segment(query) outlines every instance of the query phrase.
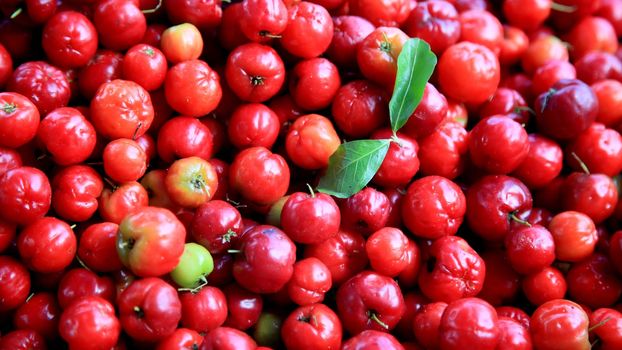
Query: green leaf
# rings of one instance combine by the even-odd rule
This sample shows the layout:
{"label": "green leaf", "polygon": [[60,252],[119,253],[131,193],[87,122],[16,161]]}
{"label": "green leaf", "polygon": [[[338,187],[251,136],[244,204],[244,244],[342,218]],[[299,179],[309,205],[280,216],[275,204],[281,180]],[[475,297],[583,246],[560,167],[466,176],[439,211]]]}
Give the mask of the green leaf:
{"label": "green leaf", "polygon": [[431,76],[437,63],[437,57],[431,50],[429,45],[423,40],[416,38],[411,38],[406,41],[398,58],[396,80],[392,97],[389,104],[391,126],[393,131],[396,132],[405,125],[417,106],[421,101],[426,84]]}
{"label": "green leaf", "polygon": [[330,157],[328,168],[325,175],[321,179],[318,187],[318,191],[341,198],[346,198],[351,196],[359,191],[368,184],[376,173],[387,153],[391,141],[387,139],[380,140],[357,140],[343,143]]}

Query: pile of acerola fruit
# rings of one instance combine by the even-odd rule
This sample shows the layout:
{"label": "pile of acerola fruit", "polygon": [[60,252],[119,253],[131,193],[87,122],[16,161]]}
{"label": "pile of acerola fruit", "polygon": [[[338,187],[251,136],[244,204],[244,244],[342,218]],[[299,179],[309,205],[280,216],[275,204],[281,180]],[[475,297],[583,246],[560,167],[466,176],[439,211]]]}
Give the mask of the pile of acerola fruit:
{"label": "pile of acerola fruit", "polygon": [[[231,3],[209,0],[6,0],[0,1],[0,171],[0,350],[73,349],[341,349],[622,349],[622,230],[622,202],[618,201],[622,154],[622,52],[617,41],[622,32],[622,0],[427,0],[247,0]],[[343,140],[392,138],[386,157],[368,185],[347,199],[317,191],[318,183]],[[439,59],[422,99],[404,127],[394,135],[389,126],[389,102],[394,88],[398,55],[409,36],[425,40]]]}

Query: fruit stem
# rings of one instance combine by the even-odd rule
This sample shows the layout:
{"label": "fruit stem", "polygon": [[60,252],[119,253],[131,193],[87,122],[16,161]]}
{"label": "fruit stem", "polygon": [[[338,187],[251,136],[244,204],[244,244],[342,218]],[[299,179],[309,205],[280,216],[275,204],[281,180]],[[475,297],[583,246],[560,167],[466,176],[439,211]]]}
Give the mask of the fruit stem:
{"label": "fruit stem", "polygon": [[389,329],[389,326],[378,318],[378,316],[375,312],[371,311],[368,311],[368,314],[369,318],[378,324],[383,328],[387,330]]}
{"label": "fruit stem", "polygon": [[23,11],[23,9],[24,8],[20,7],[18,8],[11,14],[10,19],[13,19],[20,15]]}
{"label": "fruit stem", "polygon": [[113,181],[106,177],[103,178],[106,183],[110,186],[112,187],[113,191],[116,190],[117,186]]}
{"label": "fruit stem", "polygon": [[136,140],[139,129],[142,127],[142,122],[139,122],[137,125],[136,130],[135,128],[134,132],[132,136],[132,140]]}
{"label": "fruit stem", "polygon": [[396,143],[401,149],[403,145],[401,140],[398,137],[396,132],[394,131],[390,139],[390,142],[393,142]]}
{"label": "fruit stem", "polygon": [[75,255],[77,262],[78,260],[79,265],[83,267],[85,269],[89,271],[92,271],[79,257],[76,253],[76,257]]}
{"label": "fruit stem", "polygon": [[571,154],[579,164],[579,165],[584,173],[588,175],[590,175],[590,173],[589,169],[585,163],[581,160],[575,152],[572,152]]}
{"label": "fruit stem", "polygon": [[390,42],[386,32],[383,31],[382,33],[383,37],[383,41],[380,44],[380,50],[386,52],[386,53],[390,53],[392,48],[391,42]]}
{"label": "fruit stem", "polygon": [[227,253],[233,254],[237,254],[241,253],[241,250],[237,249],[231,249],[227,250]]}
{"label": "fruit stem", "polygon": [[577,8],[576,6],[560,4],[558,3],[552,2],[551,5],[551,9],[557,11],[566,13],[570,13],[575,12]]}
{"label": "fruit stem", "polygon": [[157,5],[154,8],[150,9],[142,10],[142,13],[145,14],[149,14],[154,13],[160,9],[162,5],[163,0],[159,0]]}
{"label": "fruit stem", "polygon": [[1,108],[4,113],[7,114],[11,114],[15,112],[17,108],[17,105],[14,103],[5,103]]}
{"label": "fruit stem", "polygon": [[230,243],[232,238],[237,237],[237,235],[232,229],[228,229],[228,231],[223,235],[221,240],[222,244]]}
{"label": "fruit stem", "polygon": [[202,275],[197,281],[197,283],[199,283],[196,287],[190,288],[179,288],[178,291],[183,292],[187,291],[193,294],[194,294],[198,293],[201,289],[207,285],[208,283],[207,279],[205,275]]}
{"label": "fruit stem", "polygon": [[610,321],[611,317],[608,317],[598,323],[594,325],[589,328],[588,327],[588,332],[591,332],[596,329],[601,327],[606,324],[606,323]]}
{"label": "fruit stem", "polygon": [[251,75],[250,80],[252,86],[256,86],[263,85],[264,83],[264,78],[260,76],[252,76]]}
{"label": "fruit stem", "polygon": [[315,198],[315,193],[312,187],[309,183],[306,183],[306,185],[308,188],[310,192],[312,198]]}
{"label": "fruit stem", "polygon": [[137,318],[142,319],[145,315],[144,313],[139,306],[134,306],[133,311],[137,314]]}
{"label": "fruit stem", "polygon": [[260,31],[259,34],[261,37],[265,37],[273,39],[279,39],[283,37],[281,35],[273,34],[272,34],[267,31]]}
{"label": "fruit stem", "polygon": [[532,227],[532,226],[529,222],[518,217],[515,212],[513,212],[509,214],[509,218],[514,221],[518,223],[528,227]]}
{"label": "fruit stem", "polygon": [[516,106],[515,108],[514,106],[513,112],[517,114],[522,112],[525,111],[526,111],[535,116],[536,114],[536,113],[533,109],[528,106]]}

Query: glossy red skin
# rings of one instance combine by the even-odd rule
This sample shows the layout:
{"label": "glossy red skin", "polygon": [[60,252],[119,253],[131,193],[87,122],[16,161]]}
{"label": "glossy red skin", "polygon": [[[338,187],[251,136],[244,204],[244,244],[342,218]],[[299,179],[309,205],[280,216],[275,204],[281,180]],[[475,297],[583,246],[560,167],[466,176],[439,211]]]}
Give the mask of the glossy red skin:
{"label": "glossy red skin", "polygon": [[108,221],[117,224],[130,212],[141,207],[146,207],[149,203],[149,199],[147,191],[137,182],[129,182],[112,189],[105,188],[99,198],[98,209],[99,213],[105,221]]}
{"label": "glossy red skin", "polygon": [[131,337],[137,340],[145,342],[152,342],[164,339],[175,331],[182,315],[181,304],[175,289],[164,281],[158,278],[150,277],[134,281],[128,288],[123,291],[118,300],[119,316],[123,330]]}
{"label": "glossy red skin", "polygon": [[439,329],[442,316],[448,304],[444,302],[433,302],[423,306],[421,310],[415,314],[412,325],[412,330],[418,343],[428,349],[436,349],[439,347],[440,335]]}
{"label": "glossy red skin", "polygon": [[610,24],[615,28],[616,34],[621,33],[622,35],[622,8],[617,0],[600,0],[600,6],[595,14],[598,16],[608,20]]}
{"label": "glossy red skin", "polygon": [[83,165],[75,165],[64,168],[53,177],[52,186],[53,192],[52,201],[52,205],[56,214],[65,219],[74,222],[82,222],[88,220],[97,211],[98,205],[98,198],[101,194],[103,190],[103,182],[100,175],[91,167]]}
{"label": "glossy red skin", "polygon": [[209,161],[212,165],[217,174],[218,178],[218,186],[216,192],[213,197],[213,200],[217,199],[224,200],[227,198],[229,191],[229,180],[228,182],[229,174],[229,164],[219,159],[211,158]]}
{"label": "glossy red skin", "polygon": [[612,264],[607,256],[599,253],[597,253],[584,260],[573,265],[567,273],[566,278],[569,295],[574,301],[588,306],[594,309],[613,306],[617,301],[622,293],[622,282],[619,281]]}
{"label": "glossy red skin", "polygon": [[10,53],[7,50],[4,45],[0,44],[0,87],[4,87],[7,82],[10,78],[12,74],[13,70],[13,60]]}
{"label": "glossy red skin", "polygon": [[613,79],[620,80],[622,77],[622,63],[617,57],[610,53],[597,51],[585,54],[584,56],[574,63],[577,74],[577,78],[588,84],[593,84],[606,79]]}
{"label": "glossy red skin", "polygon": [[386,222],[388,221],[390,205],[388,198],[385,194],[371,187],[367,187],[347,199],[341,204],[340,208],[342,215],[342,227],[349,229],[356,230],[366,236],[386,226]]}
{"label": "glossy red skin", "polygon": [[455,234],[463,221],[466,210],[466,198],[460,187],[450,180],[440,176],[427,176],[415,181],[410,184],[402,202],[401,210],[402,220],[411,233],[420,238],[432,239]]}
{"label": "glossy red skin", "polygon": [[191,233],[193,238],[200,244],[206,247],[212,253],[222,253],[232,246],[235,245],[242,233],[242,218],[238,210],[233,206],[227,202],[220,200],[212,200],[198,207],[195,213],[192,224]]}
{"label": "glossy red skin", "polygon": [[515,321],[522,325],[525,329],[530,330],[530,318],[528,314],[524,311],[516,307],[510,306],[502,306],[496,308],[497,314],[499,319],[506,317]]}
{"label": "glossy red skin", "polygon": [[367,80],[356,80],[345,84],[338,90],[332,105],[331,110],[336,127],[346,135],[353,138],[358,138],[367,136],[380,127],[389,119],[388,110],[388,100],[384,91],[379,87]]}
{"label": "glossy red skin", "polygon": [[404,233],[399,229],[391,227],[384,227],[368,237],[365,248],[372,269],[376,272],[384,276],[395,277],[399,275],[408,265],[407,255],[408,243],[408,239]]}
{"label": "glossy red skin", "polygon": [[579,211],[587,215],[593,220],[595,224],[599,224],[613,214],[618,200],[618,193],[616,185],[610,177],[602,174],[587,174],[575,172],[569,175],[565,181],[561,196],[563,210],[570,210]]}
{"label": "glossy red skin", "polygon": [[130,268],[135,275],[142,277],[153,277],[168,273],[176,267],[183,252],[186,235],[186,231],[183,225],[172,212],[166,209],[154,207],[145,207],[140,210],[131,211],[119,224],[119,232],[117,238],[117,250],[124,265]]}
{"label": "glossy red skin", "polygon": [[494,306],[511,304],[517,297],[520,287],[520,277],[516,271],[510,265],[506,256],[501,250],[491,250],[482,253],[482,257],[486,266],[486,270],[484,282],[482,290],[476,296]]}
{"label": "glossy red skin", "polygon": [[382,26],[391,27],[398,27],[406,21],[410,12],[411,8],[409,1],[401,0],[390,0],[386,1],[372,0],[357,0],[349,2],[349,8],[350,14],[360,16],[367,19],[374,25],[378,27]]}
{"label": "glossy red skin", "polygon": [[434,53],[440,54],[448,47],[456,43],[460,37],[461,29],[457,11],[451,1],[443,1],[435,0],[433,1],[426,1],[417,5],[410,13],[409,17],[404,24],[405,31],[409,36],[420,38],[428,43]]}
{"label": "glossy red skin", "polygon": [[559,175],[563,166],[563,155],[561,147],[555,142],[545,137],[538,134],[528,134],[529,150],[525,158],[513,172],[512,175],[519,179],[527,186],[532,189],[541,188],[549,183]]}
{"label": "glossy red skin", "polygon": [[51,186],[45,174],[36,168],[28,167],[19,167],[6,172],[0,179],[0,207],[4,209],[0,213],[0,215],[5,221],[22,225],[28,224],[39,218],[43,217],[48,211],[51,205]]}
{"label": "glossy red skin", "polygon": [[290,178],[290,172],[289,167],[283,157],[270,151],[263,147],[250,147],[238,153],[231,164],[229,171],[229,183],[232,189],[238,192],[246,199],[257,204],[272,204],[286,193],[289,186]]}
{"label": "glossy red skin", "polygon": [[199,350],[253,350],[258,349],[256,342],[250,336],[243,332],[233,328],[227,327],[219,327],[206,335]]}
{"label": "glossy red skin", "polygon": [[505,115],[516,121],[520,124],[526,124],[529,120],[529,111],[520,111],[519,108],[527,107],[527,104],[525,100],[519,92],[513,89],[503,87],[499,87],[495,92],[491,99],[483,104],[482,105],[479,110],[479,117],[482,118],[490,117],[496,115]]}
{"label": "glossy red skin", "polygon": [[[337,310],[343,323],[343,327],[352,334],[357,334],[366,330],[390,331],[395,327],[405,312],[405,303],[400,288],[393,279],[370,271],[363,271],[354,276],[340,286],[337,292]],[[372,318],[374,316],[385,324],[386,328]]]}
{"label": "glossy red skin", "polygon": [[477,295],[482,289],[486,272],[486,267],[483,260],[468,244],[464,239],[456,236],[444,236],[434,241],[424,254],[424,260],[421,264],[426,267],[421,269],[419,276],[419,286],[424,295],[434,301],[451,302],[458,299],[471,297]]}
{"label": "glossy red skin", "polygon": [[41,122],[37,134],[37,138],[43,145],[46,151],[50,153],[55,163],[64,166],[81,163],[89,158],[95,148],[96,142],[96,131],[92,124],[75,108],[67,107],[62,107],[51,111]]}
{"label": "glossy red skin", "polygon": [[106,175],[111,179],[120,183],[135,181],[143,176],[147,167],[147,155],[141,146],[135,140],[124,138],[120,138],[112,141],[105,146],[103,154],[103,164]]}
{"label": "glossy red skin", "polygon": [[93,21],[98,33],[100,44],[109,49],[117,51],[123,51],[128,49],[141,41],[145,34],[147,25],[145,17],[141,10],[134,1],[128,0],[105,0],[98,2],[94,9],[93,17]]}
{"label": "glossy red skin", "polygon": [[113,80],[100,86],[90,105],[91,121],[100,135],[108,139],[127,138],[133,138],[141,136],[149,129],[154,117],[154,111],[149,94],[139,85],[131,81],[123,80]]}
{"label": "glossy red skin", "polygon": [[275,227],[267,225],[261,225],[252,229],[243,236],[240,248],[241,252],[236,257],[233,269],[233,275],[236,281],[243,287],[255,293],[274,293],[281,289],[289,280],[293,273],[293,268],[296,258],[296,247],[284,232]]}
{"label": "glossy red skin", "polygon": [[525,73],[530,74],[534,73],[536,69],[544,65],[551,60],[555,60],[568,61],[569,59],[568,49],[560,39],[552,35],[544,35],[531,41],[527,50],[524,54],[521,61]]}
{"label": "glossy red skin", "polygon": [[580,349],[589,349],[590,345],[588,337],[588,331],[589,321],[588,316],[579,305],[571,301],[562,299],[556,299],[548,302],[540,306],[533,314],[531,320],[531,332],[533,344],[535,348],[557,348]]}
{"label": "glossy red skin", "polygon": [[290,349],[340,349],[342,338],[342,325],[336,313],[324,304],[313,304],[300,307],[291,312],[282,324],[281,331],[281,336],[286,347]]}
{"label": "glossy red skin", "polygon": [[291,300],[295,303],[302,306],[323,302],[325,293],[329,291],[332,286],[331,275],[330,271],[322,261],[314,257],[303,259],[295,262],[293,274],[287,285],[287,292]]}
{"label": "glossy red skin", "polygon": [[498,321],[495,309],[488,303],[478,298],[465,298],[449,303],[442,316],[439,328],[440,342],[440,349],[463,348],[477,347],[479,349],[496,349],[499,338],[499,330],[497,324]]}
{"label": "glossy red skin", "polygon": [[220,287],[228,284],[232,282],[233,278],[232,274],[234,257],[230,254],[225,253],[223,254],[211,254],[214,261],[214,269],[208,277],[208,282],[210,285]]}
{"label": "glossy red skin", "polygon": [[84,268],[76,268],[66,272],[60,282],[58,287],[57,296],[59,305],[62,309],[66,309],[74,302],[85,297],[95,296],[101,298],[110,302],[114,302],[115,292],[115,287],[113,281],[110,277],[99,277],[94,273]]}
{"label": "glossy red skin", "polygon": [[58,323],[61,312],[55,297],[52,293],[44,292],[39,292],[34,294],[16,310],[13,319],[13,325],[18,329],[29,329],[36,332],[48,340],[54,339],[58,333]]}
{"label": "glossy red skin", "polygon": [[467,157],[468,145],[468,134],[464,127],[455,121],[446,121],[440,125],[438,129],[428,136],[418,141],[419,147],[418,157],[420,162],[420,169],[422,174],[427,175],[436,175],[445,177],[449,179],[453,179],[460,175],[464,168]]}
{"label": "glossy red skin", "polygon": [[526,157],[529,150],[529,144],[527,131],[517,122],[505,116],[496,115],[496,116],[487,117],[478,122],[471,131],[469,138],[469,153],[474,164],[489,173],[496,174],[508,174],[517,168]]}
{"label": "glossy red skin", "polygon": [[467,211],[466,216],[469,226],[472,230],[483,238],[495,241],[503,240],[510,228],[511,214],[521,210],[530,209],[532,205],[532,200],[530,192],[524,184],[517,179],[508,176],[500,175],[489,175],[482,178],[476,183],[470,187],[466,194]]}
{"label": "glossy red skin", "polygon": [[[478,44],[467,42],[462,42],[453,45],[448,48],[444,52],[439,59],[437,67],[439,83],[441,89],[447,97],[463,102],[476,104],[486,101],[489,97],[493,95],[500,81],[499,62],[494,53],[484,46]],[[474,86],[473,81],[480,82]]]}
{"label": "glossy red skin", "polygon": [[389,213],[390,211],[389,217],[387,221],[386,226],[395,227],[402,227],[402,223],[401,210],[403,199],[405,192],[402,187],[398,187],[394,188],[388,188],[381,191],[386,195],[389,200],[389,206],[390,204]]}
{"label": "glossy red skin", "polygon": [[210,286],[204,286],[197,293],[187,292],[181,293],[179,296],[181,302],[182,314],[181,322],[182,326],[188,328],[197,332],[206,333],[221,326],[226,320],[228,311],[226,295],[220,289]]}
{"label": "glossy red skin", "polygon": [[528,274],[535,273],[552,264],[555,259],[555,247],[553,237],[549,231],[544,227],[539,225],[534,225],[530,227],[524,226],[509,231],[505,239],[506,255],[510,264],[515,271],[522,274]]}
{"label": "glossy red skin", "polygon": [[[396,187],[408,184],[419,169],[419,161],[417,157],[418,145],[414,139],[401,133],[395,133],[396,140],[392,140],[386,155],[380,167],[374,176],[372,181],[377,184],[389,188]],[[389,128],[377,129],[371,136],[371,139],[391,139],[394,134]]]}
{"label": "glossy red skin", "polygon": [[193,330],[185,328],[178,328],[172,334],[160,341],[155,349],[158,350],[184,350],[199,349],[199,347],[203,341],[203,337],[197,332]]}
{"label": "glossy red skin", "polygon": [[224,326],[233,328],[244,331],[256,324],[262,312],[264,303],[262,296],[243,288],[236,284],[231,284],[223,288],[226,298],[225,317]]}
{"label": "glossy red skin", "polygon": [[229,141],[239,149],[254,147],[264,147],[268,149],[272,148],[279,134],[280,126],[280,122],[278,116],[268,107],[263,104],[257,103],[251,103],[247,104],[242,104],[236,108],[228,121],[227,132]]}
{"label": "glossy red skin", "polygon": [[239,19],[239,28],[246,37],[252,41],[257,42],[265,42],[271,39],[268,35],[272,36],[281,34],[288,25],[288,10],[282,0],[247,0],[242,2],[240,18]]}
{"label": "glossy red skin", "polygon": [[[526,31],[531,31],[536,29],[542,25],[544,21],[548,18],[551,12],[551,0],[508,0],[503,3],[503,12],[509,23]],[[529,9],[529,11],[525,11],[525,9]]]}
{"label": "glossy red skin", "polygon": [[436,131],[448,115],[449,107],[447,100],[431,83],[426,84],[421,101],[402,129],[402,132],[409,136],[418,140],[427,136]]}
{"label": "glossy red skin", "polygon": [[213,118],[200,118],[201,123],[205,125],[208,129],[212,135],[213,147],[213,153],[215,154],[219,153],[224,146],[229,146],[230,142],[227,137],[227,132],[226,127],[223,121],[216,119],[215,114]]}
{"label": "glossy red skin", "polygon": [[177,64],[173,66],[168,70],[164,84],[164,90],[167,102],[174,110],[184,115],[195,117],[201,117],[215,110],[222,97],[222,91],[218,74],[205,62],[200,60],[189,60]]}
{"label": "glossy red skin", "polygon": [[210,158],[213,152],[213,136],[207,127],[195,118],[182,116],[169,119],[160,129],[157,139],[157,148],[158,156],[167,163],[172,162],[176,159],[197,156],[206,160]]}
{"label": "glossy red skin", "polygon": [[357,50],[360,44],[375,28],[373,24],[366,19],[362,17],[350,15],[333,17],[334,34],[329,47],[326,53],[333,63],[339,66],[346,67],[350,67],[355,66]]}
{"label": "glossy red skin", "polygon": [[617,131],[607,128],[603,124],[597,123],[593,123],[588,129],[583,132],[570,143],[566,146],[565,154],[568,164],[576,171],[581,171],[582,169],[578,161],[572,154],[573,152],[587,167],[591,173],[601,173],[610,176],[616,176],[622,169],[622,137]]}
{"label": "glossy red skin", "polygon": [[0,147],[0,177],[8,171],[22,166],[23,165],[22,158],[19,152],[11,148]]}
{"label": "glossy red skin", "polygon": [[616,310],[608,308],[602,308],[595,310],[589,315],[590,323],[590,327],[594,327],[590,333],[597,338],[602,349],[607,350],[611,350],[616,348],[622,346],[622,314]]}
{"label": "glossy red skin", "polygon": [[80,94],[88,99],[92,99],[95,95],[101,85],[116,79],[121,79],[123,74],[122,68],[123,56],[122,54],[112,51],[106,50],[100,50],[93,57],[77,74],[77,84],[79,88]]}
{"label": "glossy red skin", "polygon": [[85,65],[94,55],[98,45],[98,41],[96,29],[89,19],[81,13],[73,11],[60,11],[48,20],[43,30],[42,46],[49,60],[55,65],[64,68],[76,68]]}
{"label": "glossy red skin", "polygon": [[565,211],[553,217],[548,227],[555,240],[556,252],[556,257],[558,260],[576,262],[588,257],[594,250],[597,239],[597,233],[593,221],[585,214],[573,211]]}
{"label": "glossy red skin", "polygon": [[306,258],[311,257],[316,257],[326,265],[330,272],[333,285],[339,285],[362,270],[367,266],[368,260],[365,250],[365,240],[361,234],[356,231],[349,231],[340,229],[335,236],[315,245],[309,245],[305,247],[304,255]]}
{"label": "glossy red skin", "polygon": [[349,339],[343,343],[342,350],[403,350],[405,349],[393,335],[375,330],[366,330]]}
{"label": "glossy red skin", "polygon": [[200,29],[213,29],[220,23],[222,16],[221,2],[218,0],[168,0],[163,3],[167,15],[171,22],[175,24],[187,22],[192,23]]}
{"label": "glossy red skin", "polygon": [[606,79],[592,84],[591,87],[598,99],[599,103],[599,111],[596,120],[598,123],[602,123],[608,127],[614,127],[622,122],[622,114],[618,106],[622,105],[622,83],[616,80]]}
{"label": "glossy red skin", "polygon": [[614,53],[618,47],[617,36],[614,27],[606,20],[602,18],[588,16],[577,22],[568,34],[566,39],[569,43],[571,48],[570,53],[575,60],[583,56],[587,53],[593,51],[600,51]]}
{"label": "glossy red skin", "polygon": [[501,46],[504,35],[503,27],[500,21],[488,11],[476,10],[462,11],[459,16],[460,26],[460,41],[466,41],[485,46],[489,49],[497,56],[501,50]]}
{"label": "glossy red skin", "polygon": [[287,26],[282,33],[280,43],[286,51],[296,56],[307,59],[319,56],[327,50],[331,42],[333,35],[333,22],[327,10],[321,6],[310,2],[303,1],[288,8],[288,21]]}
{"label": "glossy red skin", "polygon": [[526,102],[531,103],[535,97],[531,92],[532,86],[531,78],[524,73],[516,73],[518,74],[508,75],[503,78],[499,86],[512,89],[518,91],[523,98],[524,98]]}
{"label": "glossy red skin", "polygon": [[320,110],[328,107],[331,103],[341,85],[341,82],[338,69],[332,62],[325,58],[311,58],[300,62],[293,67],[290,73],[289,91],[294,100],[297,105],[306,110]]}
{"label": "glossy red skin", "polygon": [[538,97],[535,103],[536,117],[538,128],[544,135],[557,139],[570,139],[578,136],[582,132],[588,128],[591,123],[595,120],[598,109],[598,100],[592,90],[585,84],[577,80],[561,80],[554,84],[551,91],[542,94]]}
{"label": "glossy red skin", "polygon": [[285,143],[286,152],[293,162],[300,167],[313,170],[328,167],[329,158],[337,149],[341,143],[341,141],[330,119],[318,114],[307,114],[297,118],[288,128]]}
{"label": "glossy red skin", "polygon": [[16,235],[16,225],[14,224],[3,221],[0,220],[0,253],[2,253],[12,246]]}
{"label": "glossy red skin", "polygon": [[360,70],[364,77],[386,88],[390,91],[394,85],[397,68],[397,59],[408,36],[399,28],[382,26],[377,28],[366,37],[360,44],[357,53],[357,62]]}
{"label": "glossy red skin", "polygon": [[41,114],[45,115],[55,109],[66,106],[68,104],[71,94],[69,83],[63,71],[43,61],[31,61],[23,64],[17,67],[8,81],[6,89],[20,94],[30,99],[35,105]]}
{"label": "glossy red skin", "polygon": [[0,341],[0,349],[5,350],[47,350],[45,339],[34,330],[15,330],[4,334]]}
{"label": "glossy red skin", "polygon": [[99,272],[110,272],[118,270],[123,266],[118,256],[116,249],[116,238],[118,225],[110,222],[103,222],[91,225],[84,230],[80,236],[77,255],[90,269]]}
{"label": "glossy red skin", "polygon": [[553,267],[547,267],[537,272],[526,276],[522,279],[522,289],[524,294],[532,305],[541,305],[549,301],[561,298],[563,298],[567,290],[567,284],[563,274],[557,269]]}
{"label": "glossy red skin", "polygon": [[406,268],[402,270],[398,276],[398,281],[400,285],[404,288],[409,288],[413,287],[417,284],[417,280],[421,265],[421,252],[419,246],[413,240],[409,239],[406,249],[405,256],[406,264]]}
{"label": "glossy red skin", "polygon": [[30,292],[31,281],[29,272],[22,263],[8,256],[0,256],[0,286],[0,311],[3,312],[17,308],[25,302]]}
{"label": "glossy red skin", "polygon": [[503,38],[500,44],[499,60],[502,65],[513,65],[519,62],[522,56],[527,50],[529,43],[529,39],[526,33],[522,30],[518,28],[507,25],[503,25]]}
{"label": "glossy red skin", "polygon": [[217,174],[209,162],[199,157],[190,157],[177,160],[169,167],[165,180],[165,184],[166,190],[173,202],[178,205],[185,208],[195,208],[210,200],[215,192],[218,184]]}
{"label": "glossy red skin", "polygon": [[263,102],[273,97],[279,92],[285,81],[285,69],[284,64],[277,52],[271,47],[255,43],[249,43],[237,47],[228,56],[225,68],[225,74],[226,82],[237,97],[245,101],[252,102]]}
{"label": "glossy red skin", "polygon": [[142,86],[146,91],[152,91],[161,87],[165,80],[167,69],[167,63],[164,54],[156,47],[145,44],[137,44],[130,48],[123,57],[122,70],[124,78],[135,82]]}
{"label": "glossy red skin", "polygon": [[240,46],[250,41],[244,34],[241,29],[239,24],[242,16],[242,3],[234,3],[224,9],[222,13],[222,21],[220,25],[220,29],[218,32],[218,37],[220,45],[227,50],[231,51]]}
{"label": "glossy red skin", "polygon": [[534,95],[539,95],[546,92],[558,81],[562,79],[576,79],[577,75],[575,67],[569,62],[561,60],[551,60],[535,70],[532,81],[533,84],[532,89]]}
{"label": "glossy red skin", "polygon": [[289,196],[282,209],[280,217],[280,223],[284,231],[294,242],[306,244],[317,244],[335,236],[338,232],[341,221],[340,210],[331,196],[321,193],[310,194],[301,192],[295,192]]}
{"label": "glossy red skin", "polygon": [[408,292],[404,295],[405,311],[400,321],[394,330],[394,334],[404,340],[415,342],[415,336],[413,332],[413,324],[415,316],[420,312],[421,312],[424,306],[431,303],[428,299],[418,292],[412,291],[414,292]]}
{"label": "glossy red skin", "polygon": [[290,122],[294,121],[306,113],[299,107],[295,104],[291,95],[287,94],[278,96],[270,100],[269,106],[272,111],[276,113],[282,126],[281,131],[286,131],[286,128],[284,126]]}
{"label": "glossy red skin", "polygon": [[497,324],[499,331],[499,341],[497,349],[502,350],[528,350],[533,348],[531,337],[529,330],[522,325],[517,321],[508,317],[503,317],[499,316]]}
{"label": "glossy red skin", "polygon": [[7,92],[0,92],[0,146],[12,148],[16,148],[24,145],[33,139],[36,135],[38,127],[40,123],[40,115],[36,106],[26,97],[17,93]]}
{"label": "glossy red skin", "polygon": [[31,269],[38,272],[47,273],[59,272],[70,265],[76,253],[77,247],[77,242],[76,237],[71,228],[67,223],[53,217],[43,217],[33,221],[24,228],[18,238],[17,243],[18,250],[21,258]]}

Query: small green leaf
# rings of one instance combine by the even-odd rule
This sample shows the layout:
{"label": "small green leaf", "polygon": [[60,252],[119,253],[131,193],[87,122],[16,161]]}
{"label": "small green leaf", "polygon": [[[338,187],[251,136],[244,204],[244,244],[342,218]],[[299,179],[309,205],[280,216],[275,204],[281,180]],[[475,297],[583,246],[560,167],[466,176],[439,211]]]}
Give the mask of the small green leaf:
{"label": "small green leaf", "polygon": [[320,180],[318,188],[319,191],[340,198],[346,198],[351,196],[359,191],[368,184],[376,173],[387,153],[391,141],[387,139],[380,140],[357,140],[341,144],[339,148],[331,155],[326,173]]}
{"label": "small green leaf", "polygon": [[391,127],[394,132],[396,132],[405,125],[417,106],[421,101],[426,84],[431,76],[437,63],[437,57],[431,50],[429,45],[423,40],[416,38],[412,38],[406,41],[398,58],[397,65],[397,72],[393,95],[389,103]]}

